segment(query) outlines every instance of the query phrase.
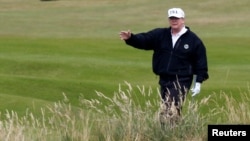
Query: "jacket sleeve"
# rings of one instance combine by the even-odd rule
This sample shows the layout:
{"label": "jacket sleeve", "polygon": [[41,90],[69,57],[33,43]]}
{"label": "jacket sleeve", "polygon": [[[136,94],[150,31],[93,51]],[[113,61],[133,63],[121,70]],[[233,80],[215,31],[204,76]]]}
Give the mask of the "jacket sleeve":
{"label": "jacket sleeve", "polygon": [[129,45],[135,48],[147,50],[153,50],[154,47],[156,42],[155,38],[157,34],[157,30],[152,30],[150,31],[145,33],[131,34],[131,37],[127,40],[125,41],[127,45]]}
{"label": "jacket sleeve", "polygon": [[195,55],[194,72],[197,75],[196,82],[200,82],[201,83],[209,78],[208,71],[208,65],[207,60],[206,49],[204,45],[201,40],[198,40],[196,47]]}

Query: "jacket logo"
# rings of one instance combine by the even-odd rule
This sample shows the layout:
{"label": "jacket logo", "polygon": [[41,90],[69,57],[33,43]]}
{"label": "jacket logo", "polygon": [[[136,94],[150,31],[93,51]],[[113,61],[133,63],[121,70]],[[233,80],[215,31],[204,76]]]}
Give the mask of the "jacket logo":
{"label": "jacket logo", "polygon": [[187,45],[186,43],[184,46],[184,49],[188,49],[189,47],[188,43]]}

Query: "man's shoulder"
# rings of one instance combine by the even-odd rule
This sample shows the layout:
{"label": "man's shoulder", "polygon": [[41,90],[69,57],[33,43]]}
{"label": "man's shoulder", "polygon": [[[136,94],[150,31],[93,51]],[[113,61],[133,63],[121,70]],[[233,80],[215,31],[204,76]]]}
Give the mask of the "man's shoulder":
{"label": "man's shoulder", "polygon": [[170,28],[168,27],[159,27],[152,30],[163,31],[170,31]]}
{"label": "man's shoulder", "polygon": [[186,26],[187,32],[195,36],[197,36],[197,34],[196,33],[192,31],[190,27]]}
{"label": "man's shoulder", "polygon": [[194,32],[189,28],[191,27],[185,27],[187,28],[187,32],[186,33],[190,34],[188,35],[194,37],[199,39],[199,36]]}

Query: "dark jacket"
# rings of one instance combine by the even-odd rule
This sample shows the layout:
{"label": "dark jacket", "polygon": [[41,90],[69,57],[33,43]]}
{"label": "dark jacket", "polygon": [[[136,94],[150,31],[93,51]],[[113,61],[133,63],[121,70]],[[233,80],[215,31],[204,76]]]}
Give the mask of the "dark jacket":
{"label": "dark jacket", "polygon": [[201,83],[209,77],[207,72],[208,70],[207,62],[206,49],[203,43],[195,33],[193,33],[187,26],[187,32],[182,35],[177,41],[174,48],[172,45],[171,28],[157,28],[145,33],[133,34],[131,36],[125,43],[129,45],[139,49],[150,50],[154,51],[152,59],[153,72],[157,75],[163,76],[166,75],[190,76],[196,73],[197,77],[197,82],[201,82]]}

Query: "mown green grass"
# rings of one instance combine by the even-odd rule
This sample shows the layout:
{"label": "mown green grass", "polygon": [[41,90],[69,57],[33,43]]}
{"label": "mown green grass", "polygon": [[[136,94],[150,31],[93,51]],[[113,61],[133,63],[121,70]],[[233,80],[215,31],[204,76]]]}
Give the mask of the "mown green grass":
{"label": "mown green grass", "polygon": [[[151,72],[150,54],[142,52],[138,52],[130,56],[128,50],[132,50],[125,47],[120,47],[120,40],[116,41],[104,39],[98,39],[98,43],[95,39],[38,39],[16,38],[6,38],[6,37],[1,40],[2,46],[1,45],[0,61],[2,65],[1,69],[1,92],[3,95],[10,95],[27,97],[28,100],[23,100],[23,103],[33,103],[30,98],[52,102],[62,99],[62,93],[65,93],[70,99],[74,106],[78,106],[79,102],[78,99],[81,94],[88,98],[96,97],[95,90],[105,92],[111,94],[117,89],[119,83],[123,83],[125,80],[133,82],[134,84],[155,85],[157,80]],[[21,101],[19,104],[15,101],[7,104],[5,102],[1,103],[3,110],[7,107],[10,107],[7,109],[23,109],[23,110],[28,106],[24,106]],[[141,80],[133,79],[136,74]]]}
{"label": "mown green grass", "polygon": [[66,94],[74,106],[78,106],[78,99],[81,94],[86,98],[96,98],[95,90],[100,91],[111,96],[121,82],[127,81],[134,85],[144,85],[156,89],[158,86],[158,78],[153,73],[151,67],[151,58],[152,52],[133,49],[127,46],[119,39],[118,34],[120,30],[124,30],[131,29],[134,33],[147,31],[156,27],[163,27],[167,26],[166,10],[171,7],[180,6],[186,11],[186,24],[201,37],[207,48],[210,78],[202,86],[202,90],[201,94],[197,96],[197,100],[205,96],[222,91],[230,92],[237,98],[241,91],[247,90],[249,81],[249,51],[248,46],[250,42],[248,39],[250,30],[248,26],[250,22],[248,12],[248,0],[235,1],[231,0],[217,0],[202,2],[197,0],[187,1],[163,1],[137,0],[139,1],[125,0],[116,1],[114,0],[94,0],[90,1],[86,0],[62,0],[47,2],[23,0],[11,0],[13,1],[0,0],[0,16],[2,19],[0,22],[1,29],[0,36],[0,94],[1,98],[0,109],[4,112],[6,108],[16,110],[20,113],[25,113],[26,107],[37,109],[42,105],[63,99],[62,93]]}

